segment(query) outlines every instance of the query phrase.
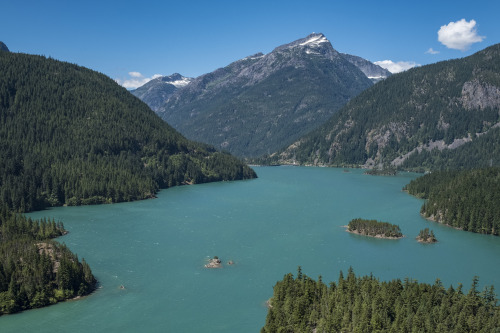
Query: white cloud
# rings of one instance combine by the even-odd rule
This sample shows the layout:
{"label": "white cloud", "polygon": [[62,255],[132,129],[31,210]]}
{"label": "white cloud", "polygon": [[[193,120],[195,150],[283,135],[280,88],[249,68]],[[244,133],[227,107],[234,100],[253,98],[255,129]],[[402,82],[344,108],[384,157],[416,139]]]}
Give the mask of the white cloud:
{"label": "white cloud", "polygon": [[131,78],[123,79],[115,79],[116,82],[122,86],[128,89],[135,89],[145,84],[151,80],[162,76],[161,74],[155,74],[151,77],[149,78],[145,77],[139,72],[130,72],[128,73],[130,77]]}
{"label": "white cloud", "polygon": [[476,21],[472,19],[469,23],[464,19],[456,22],[451,22],[447,25],[441,26],[438,32],[438,39],[442,44],[451,49],[455,49],[465,51],[474,43],[480,42],[486,37],[477,35],[476,25]]}
{"label": "white cloud", "polygon": [[430,48],[424,53],[429,54],[434,54],[432,55],[436,54],[439,54],[440,52],[433,49],[434,48]]}
{"label": "white cloud", "polygon": [[142,74],[139,72],[129,72],[129,75],[133,77],[142,77]]}
{"label": "white cloud", "polygon": [[382,61],[377,61],[373,63],[377,65],[388,70],[393,74],[398,73],[421,65],[414,62],[408,61],[404,61],[394,62],[391,60],[384,60]]}

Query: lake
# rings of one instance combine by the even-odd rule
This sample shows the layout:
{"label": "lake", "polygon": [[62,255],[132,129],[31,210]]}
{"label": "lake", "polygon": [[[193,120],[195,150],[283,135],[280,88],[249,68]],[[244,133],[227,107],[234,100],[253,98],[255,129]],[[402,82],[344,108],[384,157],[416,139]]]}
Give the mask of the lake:
{"label": "lake", "polygon": [[[89,297],[48,307],[0,317],[0,332],[258,332],[264,324],[267,311],[265,301],[272,296],[273,285],[289,272],[296,273],[299,264],[304,274],[316,279],[320,274],[325,282],[336,281],[342,269],[345,274],[351,266],[357,275],[372,274],[381,280],[410,277],[421,282],[433,283],[439,277],[446,288],[451,284],[455,287],[461,282],[468,291],[474,276],[479,276],[481,286],[494,284],[500,291],[500,238],[460,231],[423,219],[418,213],[423,202],[402,191],[402,187],[419,175],[406,173],[393,177],[363,175],[363,170],[282,166],[278,167],[255,167],[259,179],[178,187],[161,191],[156,199],[120,204],[78,207],[64,207],[28,214],[33,217],[52,217],[63,222],[69,234],[58,239],[89,263],[100,284],[99,289]],[[396,240],[377,239],[346,233],[343,226],[356,217],[379,220],[399,225],[406,238]],[[421,229],[428,227],[433,230],[439,242],[435,244],[420,244],[415,239]],[[212,256],[218,256],[225,266],[220,269],[207,269],[203,267]],[[226,265],[229,260],[235,261],[235,265]]]}

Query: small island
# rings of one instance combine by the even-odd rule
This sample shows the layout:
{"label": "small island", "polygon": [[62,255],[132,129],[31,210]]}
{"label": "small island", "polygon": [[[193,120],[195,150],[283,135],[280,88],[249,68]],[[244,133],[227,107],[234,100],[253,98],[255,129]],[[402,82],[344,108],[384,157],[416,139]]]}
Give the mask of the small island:
{"label": "small island", "polygon": [[385,222],[380,222],[376,220],[370,220],[357,218],[350,221],[347,227],[348,232],[377,238],[394,239],[398,239],[403,237],[399,226],[395,225]]}
{"label": "small island", "polygon": [[208,264],[205,265],[205,268],[222,268],[222,261],[217,257],[219,256],[214,256],[213,258],[209,260]]}
{"label": "small island", "polygon": [[419,234],[416,238],[418,242],[423,243],[435,243],[438,241],[437,240],[432,230],[429,231],[429,228],[424,228],[426,229],[420,230]]}

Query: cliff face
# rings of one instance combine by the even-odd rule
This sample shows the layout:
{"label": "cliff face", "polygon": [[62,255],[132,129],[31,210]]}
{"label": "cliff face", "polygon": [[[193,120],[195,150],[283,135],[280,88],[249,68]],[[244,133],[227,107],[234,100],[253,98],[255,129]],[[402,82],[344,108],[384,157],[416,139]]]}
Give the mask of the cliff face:
{"label": "cliff face", "polygon": [[500,108],[500,88],[497,86],[483,82],[477,79],[475,79],[472,81],[465,82],[462,88],[462,92],[461,101],[464,107],[469,110],[477,109],[494,108]]}

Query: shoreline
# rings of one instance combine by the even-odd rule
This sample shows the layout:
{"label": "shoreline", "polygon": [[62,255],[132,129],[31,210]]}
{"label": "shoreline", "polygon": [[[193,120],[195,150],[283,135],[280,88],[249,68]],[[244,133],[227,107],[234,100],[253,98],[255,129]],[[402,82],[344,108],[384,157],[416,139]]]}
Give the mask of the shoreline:
{"label": "shoreline", "polygon": [[416,237],[417,242],[424,244],[433,244],[438,242],[437,240],[433,241],[426,241],[418,237]]}
{"label": "shoreline", "polygon": [[462,228],[453,226],[449,224],[439,221],[437,221],[434,217],[434,215],[432,215],[428,217],[427,218],[424,214],[420,213],[421,216],[425,219],[429,221],[431,221],[454,229],[456,230],[467,231],[469,230],[465,230]]}

